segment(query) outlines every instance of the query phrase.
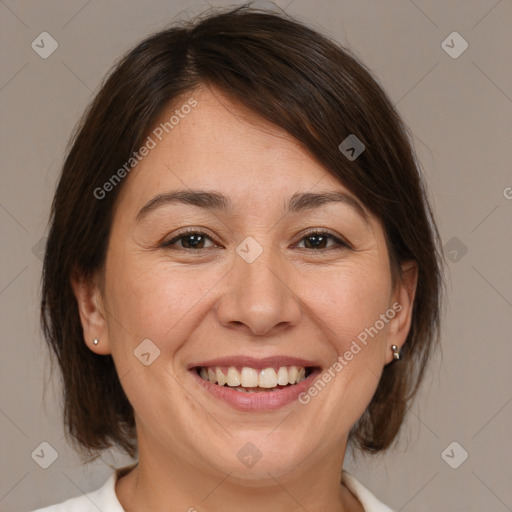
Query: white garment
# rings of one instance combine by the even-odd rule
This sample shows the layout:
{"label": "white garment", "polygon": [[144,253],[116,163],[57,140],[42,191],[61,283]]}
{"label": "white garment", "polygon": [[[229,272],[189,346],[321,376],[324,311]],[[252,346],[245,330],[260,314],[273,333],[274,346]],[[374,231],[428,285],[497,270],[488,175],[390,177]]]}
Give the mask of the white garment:
{"label": "white garment", "polygon": [[[86,494],[82,496],[70,499],[59,504],[36,510],[32,512],[96,512],[100,510],[103,512],[125,512],[117,498],[115,491],[115,484],[120,473],[124,474],[127,470],[133,466],[117,469],[100,489]],[[365,512],[393,512],[391,509],[382,503],[352,475],[343,469],[341,481],[357,498],[361,503]]]}

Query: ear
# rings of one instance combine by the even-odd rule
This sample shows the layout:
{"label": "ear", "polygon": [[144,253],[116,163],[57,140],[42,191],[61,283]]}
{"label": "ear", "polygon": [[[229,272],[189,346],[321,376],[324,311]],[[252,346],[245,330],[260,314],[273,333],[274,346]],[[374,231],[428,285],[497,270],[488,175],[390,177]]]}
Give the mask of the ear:
{"label": "ear", "polygon": [[[108,336],[108,326],[106,312],[104,306],[98,277],[87,279],[80,273],[74,272],[71,278],[71,285],[78,304],[78,308],[86,345],[95,353],[103,355],[111,353]],[[96,345],[92,342],[97,338],[100,342]]]}
{"label": "ear", "polygon": [[395,317],[389,321],[389,325],[388,334],[386,338],[386,353],[385,364],[390,363],[393,359],[393,355],[391,349],[391,345],[397,345],[399,351],[405,342],[410,330],[412,319],[414,300],[416,291],[418,275],[418,267],[416,261],[409,261],[402,264],[402,280],[397,284],[392,296],[391,308],[396,312]]}

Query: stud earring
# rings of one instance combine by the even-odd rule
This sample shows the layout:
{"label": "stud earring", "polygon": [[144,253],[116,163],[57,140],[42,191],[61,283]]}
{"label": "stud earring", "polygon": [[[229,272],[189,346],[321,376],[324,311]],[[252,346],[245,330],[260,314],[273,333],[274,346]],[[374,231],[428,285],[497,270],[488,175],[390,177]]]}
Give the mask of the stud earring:
{"label": "stud earring", "polygon": [[400,352],[397,346],[392,344],[391,349],[393,353],[393,357],[396,361],[397,360],[401,358]]}
{"label": "stud earring", "polygon": [[94,346],[95,345],[98,345],[99,341],[98,337],[97,339],[96,337],[93,341]]}

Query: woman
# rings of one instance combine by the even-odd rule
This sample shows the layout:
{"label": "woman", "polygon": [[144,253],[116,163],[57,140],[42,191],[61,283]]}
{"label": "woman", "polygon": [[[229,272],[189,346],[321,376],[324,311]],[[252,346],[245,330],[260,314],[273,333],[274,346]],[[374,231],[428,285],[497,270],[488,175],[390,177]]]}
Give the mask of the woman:
{"label": "woman", "polygon": [[373,454],[391,447],[423,376],[427,361],[438,340],[442,278],[438,235],[406,130],[383,90],[351,53],[289,17],[245,7],[218,13],[154,34],[127,54],[109,76],[87,112],[74,137],[55,196],[43,275],[42,318],[44,333],[62,371],[65,397],[65,425],[77,448],[91,459],[113,445],[137,459],[133,465],[118,469],[100,490],[45,510],[86,510],[93,502],[101,511],[220,510],[390,511],[342,467],[348,446]]}

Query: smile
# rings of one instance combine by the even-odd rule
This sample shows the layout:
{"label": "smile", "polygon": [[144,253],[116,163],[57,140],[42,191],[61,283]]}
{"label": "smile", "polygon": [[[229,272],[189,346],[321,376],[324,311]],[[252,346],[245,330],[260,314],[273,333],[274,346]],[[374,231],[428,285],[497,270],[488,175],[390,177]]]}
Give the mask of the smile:
{"label": "smile", "polygon": [[292,366],[269,367],[260,370],[245,366],[240,368],[234,367],[224,367],[217,366],[213,367],[199,367],[197,370],[201,378],[219,386],[226,386],[237,391],[248,393],[261,392],[276,391],[292,385],[298,384],[307,378],[312,371],[311,368]]}
{"label": "smile", "polygon": [[274,410],[298,401],[298,396],[308,388],[312,382],[321,372],[321,365],[317,362],[294,357],[282,356],[268,357],[263,359],[243,356],[221,358],[190,364],[188,368],[202,392],[210,399],[214,399],[214,403],[225,404],[242,411],[262,411]]}

